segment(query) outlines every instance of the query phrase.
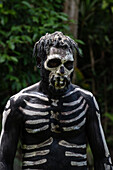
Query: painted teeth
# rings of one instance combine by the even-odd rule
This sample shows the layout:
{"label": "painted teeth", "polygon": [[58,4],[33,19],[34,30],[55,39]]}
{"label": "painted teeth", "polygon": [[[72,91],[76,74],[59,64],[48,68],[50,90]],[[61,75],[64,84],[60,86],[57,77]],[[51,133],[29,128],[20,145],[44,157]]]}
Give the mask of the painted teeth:
{"label": "painted teeth", "polygon": [[65,79],[61,78],[60,77],[60,81],[63,81]]}
{"label": "painted teeth", "polygon": [[63,83],[63,81],[60,81],[61,86]]}

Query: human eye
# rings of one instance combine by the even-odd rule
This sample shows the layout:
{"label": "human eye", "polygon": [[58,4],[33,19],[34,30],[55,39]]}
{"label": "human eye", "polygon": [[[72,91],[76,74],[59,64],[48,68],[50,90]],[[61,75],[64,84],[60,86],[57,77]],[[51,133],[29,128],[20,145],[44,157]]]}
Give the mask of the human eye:
{"label": "human eye", "polygon": [[61,60],[59,59],[50,59],[47,64],[48,67],[51,68],[57,67],[61,64]]}
{"label": "human eye", "polygon": [[64,63],[64,66],[69,70],[71,70],[73,67],[73,61],[68,61]]}

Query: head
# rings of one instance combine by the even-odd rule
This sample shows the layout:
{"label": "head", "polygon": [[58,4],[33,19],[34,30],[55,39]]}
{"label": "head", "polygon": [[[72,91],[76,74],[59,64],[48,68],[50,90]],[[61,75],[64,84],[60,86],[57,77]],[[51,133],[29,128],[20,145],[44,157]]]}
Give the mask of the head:
{"label": "head", "polygon": [[61,32],[56,32],[52,34],[48,34],[48,33],[44,36],[37,42],[35,43],[34,50],[34,54],[36,57],[37,62],[37,66],[41,68],[41,73],[42,81],[44,81],[50,87],[53,92],[57,91],[59,92],[67,90],[69,85],[71,81],[73,71],[73,67],[74,57],[75,48],[78,50],[77,44],[69,37],[62,34],[64,33]]}

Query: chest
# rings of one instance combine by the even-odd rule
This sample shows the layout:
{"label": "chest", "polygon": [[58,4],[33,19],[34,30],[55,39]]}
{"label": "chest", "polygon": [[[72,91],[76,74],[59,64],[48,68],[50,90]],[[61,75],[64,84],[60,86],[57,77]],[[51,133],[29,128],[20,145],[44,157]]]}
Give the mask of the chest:
{"label": "chest", "polygon": [[23,113],[25,116],[25,130],[27,133],[36,134],[42,132],[49,131],[55,133],[64,133],[68,132],[77,131],[81,129],[85,126],[86,118],[86,113],[88,109],[88,105],[85,99],[81,96],[72,96],[74,95],[68,96],[64,96],[58,99],[50,99],[46,97],[40,96],[39,95],[36,97],[31,96],[33,97],[24,100],[25,104],[25,107],[23,108],[21,107],[20,109]]}

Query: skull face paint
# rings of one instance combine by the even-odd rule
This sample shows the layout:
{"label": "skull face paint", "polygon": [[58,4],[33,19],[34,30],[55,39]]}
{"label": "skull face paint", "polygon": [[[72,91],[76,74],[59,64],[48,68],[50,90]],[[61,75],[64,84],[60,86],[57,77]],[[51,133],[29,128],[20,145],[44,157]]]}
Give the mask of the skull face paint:
{"label": "skull face paint", "polygon": [[71,80],[70,78],[71,74],[73,71],[73,62],[74,60],[73,55],[68,49],[64,49],[52,47],[50,48],[50,52],[48,56],[47,57],[46,61],[44,63],[44,68],[49,71],[50,71],[49,76],[49,85],[54,87],[57,90],[66,88],[68,84],[69,84]]}

